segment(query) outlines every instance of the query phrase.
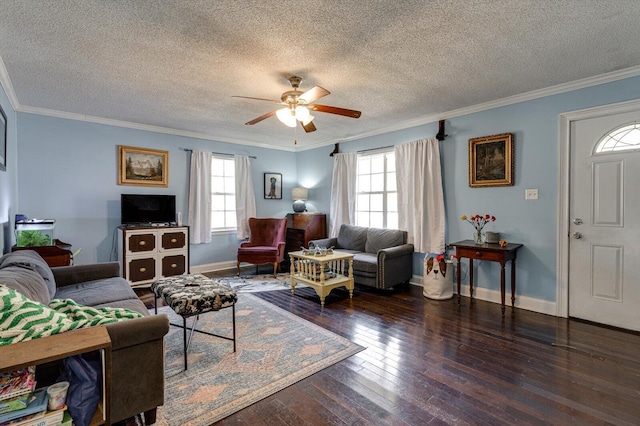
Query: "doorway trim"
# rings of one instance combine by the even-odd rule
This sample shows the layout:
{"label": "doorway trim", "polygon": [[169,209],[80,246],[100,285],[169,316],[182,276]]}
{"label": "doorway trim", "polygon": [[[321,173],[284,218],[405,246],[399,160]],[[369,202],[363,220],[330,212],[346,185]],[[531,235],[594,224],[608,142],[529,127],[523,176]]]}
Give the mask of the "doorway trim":
{"label": "doorway trim", "polygon": [[571,159],[570,146],[570,130],[572,122],[587,119],[635,111],[640,111],[640,99],[639,99],[563,113],[559,114],[558,157],[558,193],[557,197],[558,213],[558,222],[556,268],[556,302],[557,316],[567,318],[569,309],[569,232],[570,228],[569,205],[570,186],[569,181]]}

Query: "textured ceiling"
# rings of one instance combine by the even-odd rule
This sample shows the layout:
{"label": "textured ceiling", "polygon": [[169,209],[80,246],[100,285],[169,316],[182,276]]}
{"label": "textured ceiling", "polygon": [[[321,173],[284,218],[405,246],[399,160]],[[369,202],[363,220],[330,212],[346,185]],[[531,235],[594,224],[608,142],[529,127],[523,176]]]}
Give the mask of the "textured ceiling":
{"label": "textured ceiling", "polygon": [[[197,135],[210,139],[290,149],[297,138],[299,150],[382,131],[469,106],[640,65],[640,10],[637,0],[447,0],[437,1],[221,0],[211,1],[179,0],[1,0],[0,5],[0,54],[20,110],[58,114],[72,114],[174,130],[179,134]],[[290,88],[287,79],[291,74],[302,77],[301,91],[319,85],[333,92],[319,103],[363,111],[360,120],[315,112],[317,132],[307,134],[298,126],[297,133],[272,117],[251,127],[243,124],[277,107],[271,103],[232,98],[236,95],[275,99]]]}

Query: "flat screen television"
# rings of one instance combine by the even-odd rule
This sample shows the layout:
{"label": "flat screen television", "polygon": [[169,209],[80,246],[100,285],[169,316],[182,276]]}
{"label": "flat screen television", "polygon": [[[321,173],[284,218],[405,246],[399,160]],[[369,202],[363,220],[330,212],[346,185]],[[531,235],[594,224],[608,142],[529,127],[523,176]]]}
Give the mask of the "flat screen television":
{"label": "flat screen television", "polygon": [[167,223],[174,222],[176,218],[175,195],[156,195],[134,194],[121,194],[121,223],[125,225],[130,224],[148,224]]}

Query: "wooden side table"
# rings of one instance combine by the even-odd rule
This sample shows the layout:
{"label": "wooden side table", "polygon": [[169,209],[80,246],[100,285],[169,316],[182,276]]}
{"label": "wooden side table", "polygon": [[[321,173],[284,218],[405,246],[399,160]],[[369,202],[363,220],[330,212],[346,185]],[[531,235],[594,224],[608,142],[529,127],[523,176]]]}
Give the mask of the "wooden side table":
{"label": "wooden side table", "polygon": [[503,247],[498,244],[477,244],[471,240],[464,240],[450,245],[456,247],[457,267],[456,275],[457,279],[458,305],[461,303],[461,270],[460,266],[461,258],[465,257],[469,259],[469,275],[470,297],[473,297],[473,259],[499,262],[501,266],[500,286],[501,294],[501,304],[502,316],[505,316],[505,265],[507,261],[511,260],[511,296],[512,308],[515,303],[516,277],[515,260],[516,262],[516,252],[523,245],[510,243]]}
{"label": "wooden side table", "polygon": [[53,242],[56,245],[48,246],[22,247],[12,246],[12,251],[25,250],[32,250],[37,252],[45,261],[50,267],[69,266],[72,264],[72,258],[71,245],[57,239]]}

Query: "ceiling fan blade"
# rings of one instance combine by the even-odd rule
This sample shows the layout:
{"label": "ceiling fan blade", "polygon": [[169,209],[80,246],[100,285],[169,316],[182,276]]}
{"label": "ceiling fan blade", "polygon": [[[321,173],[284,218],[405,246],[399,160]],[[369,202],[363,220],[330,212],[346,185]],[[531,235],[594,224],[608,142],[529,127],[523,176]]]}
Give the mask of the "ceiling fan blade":
{"label": "ceiling fan blade", "polygon": [[271,102],[279,104],[283,104],[282,103],[280,100],[276,100],[260,98],[253,97],[239,96],[233,96],[231,97],[238,98],[254,100],[257,100]]}
{"label": "ceiling fan blade", "polygon": [[265,114],[246,123],[244,124],[248,125],[252,125],[262,121],[276,114],[277,110],[274,110],[270,112]]}
{"label": "ceiling fan blade", "polygon": [[305,92],[297,98],[299,101],[303,101],[304,103],[309,104],[322,97],[329,95],[330,93],[329,91],[319,86],[314,86],[314,87]]}
{"label": "ceiling fan blade", "polygon": [[317,130],[312,120],[306,124],[306,125],[301,122],[300,123],[303,128],[307,134],[308,133],[313,132]]}
{"label": "ceiling fan blade", "polygon": [[312,104],[314,105],[309,105],[309,109],[320,112],[335,114],[358,119],[361,115],[361,112],[359,111],[348,109],[330,106],[317,104]]}

